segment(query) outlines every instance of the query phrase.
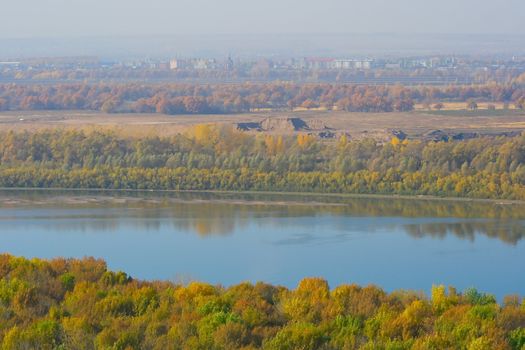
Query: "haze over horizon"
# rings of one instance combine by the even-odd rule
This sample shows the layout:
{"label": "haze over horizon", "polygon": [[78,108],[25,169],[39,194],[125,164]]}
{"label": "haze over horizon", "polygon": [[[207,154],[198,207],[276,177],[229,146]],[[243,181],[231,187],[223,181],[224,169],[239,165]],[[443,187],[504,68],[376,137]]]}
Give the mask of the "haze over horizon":
{"label": "haze over horizon", "polygon": [[436,54],[484,54],[523,55],[525,51],[525,28],[521,25],[525,2],[518,0],[485,1],[465,0],[458,1],[448,0],[437,1],[403,0],[398,1],[372,0],[366,2],[353,0],[302,1],[298,0],[270,0],[258,2],[238,0],[213,1],[209,0],[151,0],[147,2],[140,0],[93,0],[89,2],[80,0],[20,0],[3,4],[0,26],[0,60],[29,57],[93,55],[105,58],[196,56],[209,57],[233,55],[238,57],[273,56],[335,56],[354,55],[358,56]]}
{"label": "haze over horizon", "polygon": [[242,0],[224,0],[219,2],[210,0],[151,0],[147,2],[140,0],[93,0],[88,2],[80,0],[21,0],[3,3],[3,17],[0,23],[0,38],[73,37],[98,36],[238,34],[245,33],[270,34],[285,33],[296,34],[319,33],[435,33],[500,34],[525,34],[525,27],[521,25],[525,6],[525,2],[518,0],[483,1],[469,0],[456,1],[452,0],[432,1],[410,0],[391,1],[387,0],[370,0],[366,2],[354,0],[328,0],[323,2],[294,0],[269,0],[257,2]]}

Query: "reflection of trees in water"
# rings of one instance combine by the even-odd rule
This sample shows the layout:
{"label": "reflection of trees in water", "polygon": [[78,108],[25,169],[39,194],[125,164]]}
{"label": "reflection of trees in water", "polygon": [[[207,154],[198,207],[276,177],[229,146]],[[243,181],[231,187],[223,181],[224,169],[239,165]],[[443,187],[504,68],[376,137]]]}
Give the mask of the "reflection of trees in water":
{"label": "reflection of trees in water", "polygon": [[119,220],[105,220],[84,220],[64,221],[50,217],[49,222],[45,222],[40,225],[40,227],[48,231],[61,232],[65,233],[75,231],[73,232],[98,233],[103,233],[114,232],[120,227]]}
{"label": "reflection of trees in water", "polygon": [[476,234],[481,234],[515,244],[525,235],[524,223],[519,221],[525,219],[525,206],[514,204],[500,204],[493,202],[383,198],[368,198],[283,194],[274,195],[253,193],[247,194],[219,193],[159,193],[141,192],[109,194],[85,193],[75,195],[76,202],[65,205],[61,204],[64,196],[74,197],[71,192],[67,192],[60,197],[55,193],[37,194],[29,192],[19,197],[45,204],[33,205],[27,204],[25,208],[43,208],[58,210],[55,221],[51,215],[42,220],[44,226],[50,229],[69,231],[74,230],[107,232],[130,226],[136,229],[147,231],[158,231],[166,227],[193,232],[201,236],[216,235],[227,235],[246,226],[255,218],[303,218],[324,215],[341,216],[439,218],[492,219],[446,223],[440,222],[403,226],[414,237],[426,236],[441,237],[451,234],[464,239],[474,239]]}
{"label": "reflection of trees in water", "polygon": [[503,219],[525,219],[525,206],[514,204],[500,204],[493,202],[479,202],[432,200],[402,199],[374,199],[353,199],[346,202],[349,206],[344,210],[355,215],[378,216],[413,217],[466,218]]}
{"label": "reflection of trees in water", "polygon": [[[146,205],[142,208],[134,206],[130,207],[109,208],[105,214],[86,206],[84,215],[78,215],[77,209],[70,212],[66,209],[56,209],[60,212],[47,211],[48,215],[43,214],[24,216],[26,223],[32,222],[42,228],[50,231],[63,232],[97,232],[106,233],[129,228],[145,232],[158,231],[172,227],[178,230],[194,232],[201,236],[214,235],[212,234],[225,235],[230,234],[237,228],[247,224],[250,217],[254,217],[253,212],[229,205],[202,203],[204,204],[190,203],[173,203],[168,207],[160,205]],[[9,221],[17,218],[10,217]]]}
{"label": "reflection of trees in water", "polygon": [[32,207],[31,203],[38,203],[39,207],[45,206],[59,208],[64,208],[64,199],[73,199],[66,207],[71,208],[134,208],[142,210],[155,209],[179,209],[185,206],[200,205],[205,211],[207,205],[215,206],[213,210],[229,210],[233,207],[253,211],[265,211],[270,210],[275,214],[313,215],[317,214],[375,216],[430,217],[525,219],[525,204],[504,204],[491,201],[450,200],[412,199],[381,197],[357,197],[332,195],[324,196],[313,194],[280,194],[256,193],[178,192],[116,192],[78,191],[52,192],[35,190],[31,191],[0,191],[0,198],[16,198],[26,202],[26,206]]}
{"label": "reflection of trees in water", "polygon": [[474,241],[476,235],[484,235],[493,238],[497,238],[504,242],[514,245],[525,236],[525,225],[521,222],[513,221],[509,222],[498,221],[485,221],[465,222],[443,223],[444,222],[403,225],[407,233],[414,237],[420,238],[429,236],[436,238],[443,238],[451,234],[459,238]]}

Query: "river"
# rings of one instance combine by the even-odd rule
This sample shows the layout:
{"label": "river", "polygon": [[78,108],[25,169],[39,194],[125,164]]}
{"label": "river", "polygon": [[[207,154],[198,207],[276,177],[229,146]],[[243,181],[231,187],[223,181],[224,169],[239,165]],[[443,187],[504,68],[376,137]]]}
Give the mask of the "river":
{"label": "river", "polygon": [[327,279],[331,286],[354,283],[362,285],[375,284],[387,290],[408,289],[428,292],[433,284],[453,285],[461,290],[471,287],[496,295],[499,299],[508,294],[525,295],[525,206],[517,204],[444,200],[340,197],[289,195],[191,193],[118,193],[22,191],[0,191],[0,252],[19,256],[47,258],[91,256],[104,259],[111,270],[123,270],[135,278],[168,280],[184,283],[195,280],[216,284],[229,285],[245,281],[260,281],[293,287],[304,277],[318,276]]}

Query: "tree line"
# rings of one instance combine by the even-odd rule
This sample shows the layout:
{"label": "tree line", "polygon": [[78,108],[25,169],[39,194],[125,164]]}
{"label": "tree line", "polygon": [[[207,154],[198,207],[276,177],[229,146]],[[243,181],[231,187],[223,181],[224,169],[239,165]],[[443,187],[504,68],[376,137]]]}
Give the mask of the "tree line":
{"label": "tree line", "polygon": [[330,350],[335,349],[482,349],[521,350],[525,344],[525,304],[520,296],[507,296],[500,305],[494,297],[471,288],[461,292],[452,287],[433,286],[430,297],[415,291],[396,291],[389,293],[375,286],[341,285],[331,289],[325,280],[318,278],[303,279],[295,289],[261,283],[243,283],[226,288],[197,282],[183,285],[166,282],[150,282],[137,280],[122,272],[109,271],[104,261],[91,258],[42,260],[0,255],[0,342],[2,349],[204,349]]}
{"label": "tree line", "polygon": [[423,195],[484,198],[525,199],[525,136],[507,137],[486,137],[462,141],[439,142],[401,141],[394,137],[390,143],[381,143],[371,139],[352,141],[343,136],[335,142],[324,142],[306,134],[296,136],[248,135],[228,127],[197,125],[190,132],[172,137],[125,137],[112,132],[90,132],[61,130],[30,132],[9,132],[0,134],[0,187],[139,189],[266,191]]}
{"label": "tree line", "polygon": [[26,85],[6,84],[0,85],[0,110],[67,110],[71,109],[96,110],[111,113],[125,112],[138,113],[193,114],[238,113],[264,109],[322,108],[361,112],[378,112],[409,111],[414,108],[414,103],[432,104],[437,105],[445,101],[464,102],[474,100],[513,103],[519,108],[525,108],[525,89],[522,84],[495,84],[464,86],[458,85],[442,87],[421,86],[417,87],[393,86],[375,86],[343,84],[303,84],[276,82],[271,83],[217,84],[202,85],[190,84],[155,84],[121,83]]}

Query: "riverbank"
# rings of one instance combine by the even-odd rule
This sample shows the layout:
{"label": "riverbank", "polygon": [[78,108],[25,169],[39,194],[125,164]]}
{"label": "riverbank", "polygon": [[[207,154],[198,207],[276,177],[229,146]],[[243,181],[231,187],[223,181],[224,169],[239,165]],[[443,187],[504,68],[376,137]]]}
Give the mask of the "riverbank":
{"label": "riverbank", "polygon": [[[262,196],[287,197],[287,200],[275,199],[266,201],[230,199],[209,199],[200,201],[207,202],[227,202],[235,204],[261,204],[284,205],[290,204],[301,205],[305,204],[310,205],[339,205],[339,203],[332,203],[328,201],[321,202],[313,200],[313,198],[334,200],[349,199],[387,199],[414,200],[450,202],[485,203],[497,205],[525,205],[525,201],[519,200],[454,197],[442,197],[426,195],[404,195],[333,193],[299,192],[255,191],[232,191],[210,190],[146,190],[124,189],[84,188],[10,188],[0,187],[0,203],[17,203],[16,199],[4,195],[9,194],[23,194],[40,193],[48,195],[67,193],[67,196],[56,196],[54,201],[65,200],[70,203],[92,203],[113,201],[117,203],[123,200],[134,201],[140,201],[156,195],[175,195],[186,194],[226,196],[232,197],[245,196],[258,197]],[[290,197],[296,197],[303,200],[291,200]],[[134,196],[124,196],[128,193]]]}

